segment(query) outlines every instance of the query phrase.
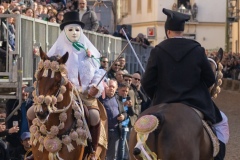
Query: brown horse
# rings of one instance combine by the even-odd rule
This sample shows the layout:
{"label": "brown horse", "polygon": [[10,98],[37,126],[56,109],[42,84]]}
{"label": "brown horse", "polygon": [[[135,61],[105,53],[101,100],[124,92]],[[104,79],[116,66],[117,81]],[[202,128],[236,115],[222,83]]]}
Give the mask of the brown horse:
{"label": "brown horse", "polygon": [[[88,129],[88,124],[87,124],[89,116],[87,109],[83,105],[77,90],[76,90],[74,86],[67,78],[67,72],[65,66],[65,64],[68,58],[68,52],[60,58],[54,57],[49,57],[40,49],[40,54],[41,60],[38,66],[38,69],[34,75],[37,80],[34,84],[36,90],[33,94],[34,98],[34,111],[37,118],[33,119],[33,124],[30,128],[33,155],[35,160],[42,159],[48,159],[53,160],[57,159],[62,160],[62,159],[73,160],[81,160],[87,157],[89,151],[84,154],[85,146],[88,144],[86,139],[90,137],[90,133]],[[106,154],[107,142],[107,121],[106,112],[103,106],[99,104],[101,124],[101,131],[99,143],[96,153],[96,156],[100,159],[104,159]],[[78,99],[79,105],[74,99]]]}
{"label": "brown horse", "polygon": [[32,152],[35,160],[40,160],[44,159],[55,160],[57,159],[62,160],[82,160],[84,151],[84,140],[80,143],[80,132],[82,132],[86,139],[87,133],[84,129],[83,120],[77,107],[73,100],[73,85],[67,80],[65,71],[64,66],[68,58],[68,53],[67,53],[59,59],[55,58],[50,58],[40,49],[40,54],[42,62],[38,67],[35,76],[37,80],[35,84],[34,104],[36,117],[33,121],[33,125],[30,127],[32,147]]}
{"label": "brown horse", "polygon": [[[209,160],[213,159],[213,148],[212,143],[208,134],[204,128],[202,120],[202,114],[196,111],[192,108],[184,104],[178,103],[170,103],[168,104],[161,104],[151,107],[146,110],[139,116],[138,120],[143,119],[142,122],[146,127],[145,129],[149,131],[149,134],[147,138],[145,136],[146,143],[139,143],[140,135],[137,136],[137,132],[133,129],[130,134],[129,151],[131,160],[139,159],[143,159],[141,155],[143,155],[145,150],[146,155],[144,159],[153,160]],[[220,49],[216,57],[214,57],[215,64],[212,65],[214,72],[218,71],[217,67],[222,58],[223,54],[222,50]],[[147,115],[154,115],[158,121],[159,125],[152,120],[147,120],[142,117]],[[156,124],[156,129],[149,130],[151,125],[154,126],[153,124]],[[219,79],[221,78],[220,74],[215,76]],[[220,84],[216,82],[216,86]],[[146,149],[142,149],[144,145]]]}

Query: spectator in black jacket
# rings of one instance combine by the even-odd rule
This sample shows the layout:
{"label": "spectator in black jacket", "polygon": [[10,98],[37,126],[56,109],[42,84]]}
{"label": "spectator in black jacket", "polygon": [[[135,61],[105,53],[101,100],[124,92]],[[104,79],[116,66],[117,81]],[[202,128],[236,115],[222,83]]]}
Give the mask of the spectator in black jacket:
{"label": "spectator in black jacket", "polygon": [[128,33],[127,26],[126,25],[122,25],[120,29],[118,31],[114,32],[113,36],[118,37],[125,39],[126,39],[126,38],[123,31],[121,30],[124,29],[124,31],[125,31],[128,38],[130,41],[132,39],[131,35]]}

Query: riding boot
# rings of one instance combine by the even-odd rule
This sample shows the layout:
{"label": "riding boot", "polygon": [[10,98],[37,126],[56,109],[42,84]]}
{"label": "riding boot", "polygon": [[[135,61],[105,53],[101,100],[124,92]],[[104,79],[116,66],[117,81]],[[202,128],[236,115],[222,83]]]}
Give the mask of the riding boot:
{"label": "riding boot", "polygon": [[100,121],[98,124],[94,126],[90,126],[90,131],[92,138],[92,142],[91,144],[93,151],[92,155],[93,154],[94,156],[90,159],[93,159],[94,160],[95,158],[94,159],[95,155],[98,145],[98,143],[100,135]]}

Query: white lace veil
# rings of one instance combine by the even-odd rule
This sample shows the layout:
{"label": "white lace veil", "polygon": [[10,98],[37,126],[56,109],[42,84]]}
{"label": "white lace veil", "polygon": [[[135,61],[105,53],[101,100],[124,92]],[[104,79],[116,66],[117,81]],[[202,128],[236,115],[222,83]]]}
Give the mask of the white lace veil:
{"label": "white lace veil", "polygon": [[[72,42],[70,42],[66,36],[65,32],[66,31],[62,30],[59,36],[56,41],[47,54],[47,56],[52,57],[50,56],[55,56],[57,55],[62,56],[67,52],[69,53],[69,57],[67,62],[66,63],[68,74],[68,76],[72,83],[73,83],[76,85],[78,85],[79,84],[78,79],[78,67],[77,67],[79,64],[79,56],[86,56],[86,50],[85,50],[81,48],[80,51],[79,51],[72,46]],[[79,43],[84,45],[85,49],[88,49],[94,57],[92,61],[92,62],[97,69],[100,67],[99,59],[100,57],[100,53],[84,34],[81,28],[80,33],[80,38],[78,41]]]}

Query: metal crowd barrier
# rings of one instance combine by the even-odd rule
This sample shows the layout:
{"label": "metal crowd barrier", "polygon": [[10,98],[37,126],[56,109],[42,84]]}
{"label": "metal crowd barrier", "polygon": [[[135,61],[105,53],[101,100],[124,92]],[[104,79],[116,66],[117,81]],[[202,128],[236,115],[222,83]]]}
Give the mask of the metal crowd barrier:
{"label": "metal crowd barrier", "polygon": [[[7,76],[7,81],[13,83],[17,83],[16,87],[19,92],[21,88],[22,81],[31,85],[32,85],[34,78],[33,78],[35,70],[36,70],[39,57],[36,57],[33,53],[33,46],[39,47],[40,45],[44,51],[47,52],[55,42],[60,32],[59,24],[49,22],[24,16],[25,15],[9,14],[1,14],[0,16],[1,24],[0,41],[8,41],[8,27],[5,27],[2,25],[4,20],[11,17],[15,18],[15,50],[10,52],[7,48],[6,55],[6,70],[2,73],[0,69],[0,89],[2,85],[3,87],[5,81],[2,81],[2,76]],[[126,45],[127,41],[123,40],[120,38],[109,35],[88,31],[84,31],[85,34],[96,47],[102,55],[108,57],[109,61],[113,61],[119,54],[124,46]],[[130,74],[136,71],[141,71],[140,65],[138,63],[129,45],[123,55],[126,59],[126,67]],[[143,48],[143,47],[136,43],[132,42],[133,47],[135,50],[144,68],[148,58],[152,47]],[[9,25],[7,22],[3,24]]]}

